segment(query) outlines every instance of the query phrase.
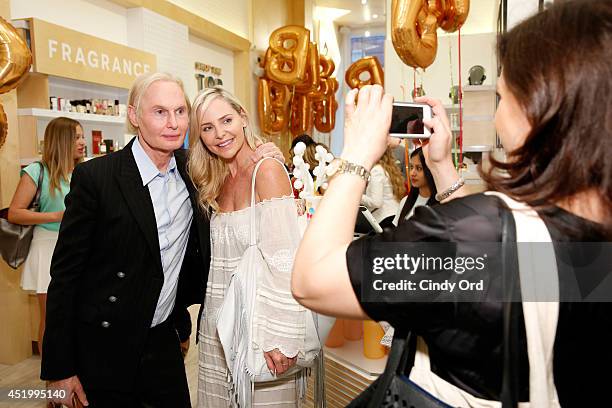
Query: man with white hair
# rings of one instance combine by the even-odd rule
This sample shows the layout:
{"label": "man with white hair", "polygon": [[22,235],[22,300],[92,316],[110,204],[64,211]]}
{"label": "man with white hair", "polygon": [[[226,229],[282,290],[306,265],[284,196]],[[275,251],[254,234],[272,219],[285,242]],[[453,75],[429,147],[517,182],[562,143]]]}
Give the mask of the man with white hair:
{"label": "man with white hair", "polygon": [[[175,322],[185,316],[188,305],[203,303],[210,259],[209,219],[201,210],[186,167],[186,153],[182,148],[189,123],[190,104],[180,80],[163,73],[149,73],[137,78],[128,96],[128,130],[138,135],[121,151],[85,163],[75,168],[51,268],[52,278],[48,292],[46,329],[42,359],[41,378],[49,381],[49,388],[59,390],[54,401],[72,407],[75,396],[87,407],[191,407],[179,338],[188,339],[189,332],[178,335]],[[264,155],[283,156],[273,144],[266,144],[259,147],[253,158],[256,162]]]}

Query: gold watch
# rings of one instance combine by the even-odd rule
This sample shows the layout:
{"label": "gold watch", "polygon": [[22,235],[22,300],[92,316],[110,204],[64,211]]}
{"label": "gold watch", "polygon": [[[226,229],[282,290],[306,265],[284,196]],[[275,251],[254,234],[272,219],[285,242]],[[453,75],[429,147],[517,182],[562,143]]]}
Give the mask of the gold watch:
{"label": "gold watch", "polygon": [[369,181],[370,176],[370,172],[364,167],[360,165],[353,163],[349,162],[346,160],[338,158],[334,158],[329,164],[326,169],[326,173],[328,181],[329,181],[334,177],[339,174],[343,174],[344,173],[357,175],[367,182]]}

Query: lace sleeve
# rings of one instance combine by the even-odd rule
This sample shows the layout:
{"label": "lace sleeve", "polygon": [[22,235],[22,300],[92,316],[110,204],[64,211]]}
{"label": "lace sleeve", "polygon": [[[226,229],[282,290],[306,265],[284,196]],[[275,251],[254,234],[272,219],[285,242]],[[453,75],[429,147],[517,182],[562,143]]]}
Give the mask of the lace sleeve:
{"label": "lace sleeve", "polygon": [[259,277],[257,288],[255,319],[257,342],[262,345],[263,351],[270,351],[277,348],[285,355],[289,357],[294,357],[299,353],[304,354],[304,347],[306,309],[297,303],[291,293],[290,285],[292,268],[296,251],[301,238],[298,226],[297,206],[293,197],[285,197],[259,203],[259,240],[258,245],[270,269],[269,275]]}

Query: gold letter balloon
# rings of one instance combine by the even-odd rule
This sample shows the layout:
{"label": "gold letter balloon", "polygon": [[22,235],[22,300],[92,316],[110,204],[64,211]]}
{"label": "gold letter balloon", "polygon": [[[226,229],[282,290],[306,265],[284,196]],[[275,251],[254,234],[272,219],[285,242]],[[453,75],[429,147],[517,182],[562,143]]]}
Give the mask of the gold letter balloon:
{"label": "gold letter balloon", "polygon": [[[0,17],[0,94],[9,92],[16,87],[23,76],[29,71],[32,61],[32,57],[27,45],[12,25]],[[8,132],[8,126],[6,114],[0,104],[0,148],[2,147],[6,139]]]}
{"label": "gold letter balloon", "polygon": [[392,40],[395,51],[404,63],[415,68],[425,68],[431,65],[435,59],[437,51],[437,28],[439,27],[448,32],[453,32],[459,29],[466,21],[469,11],[469,0],[392,0],[392,19],[391,24]]}
{"label": "gold letter balloon", "polygon": [[331,132],[335,125],[335,115],[338,105],[335,99],[335,93],[338,89],[338,81],[331,76],[335,69],[334,63],[330,58],[319,54],[317,44],[309,41],[311,32],[303,27],[291,25],[279,28],[270,35],[269,46],[265,55],[264,76],[259,79],[258,98],[258,109],[261,128],[264,134],[277,135],[289,131],[295,136],[304,133],[311,133],[313,126],[321,132]]}

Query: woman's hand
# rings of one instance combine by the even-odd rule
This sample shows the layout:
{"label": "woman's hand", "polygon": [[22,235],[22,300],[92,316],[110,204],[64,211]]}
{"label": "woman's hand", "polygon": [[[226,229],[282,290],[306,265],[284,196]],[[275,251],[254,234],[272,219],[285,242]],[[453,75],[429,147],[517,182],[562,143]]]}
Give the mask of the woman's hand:
{"label": "woman's hand", "polygon": [[431,129],[431,137],[422,141],[422,148],[427,164],[431,168],[441,163],[452,162],[451,150],[452,142],[452,134],[448,118],[444,108],[442,104],[439,100],[425,96],[416,98],[415,101],[421,103],[425,103],[431,106],[434,115],[432,119],[424,120],[424,124]]}
{"label": "woman's hand", "polygon": [[52,215],[55,223],[56,222],[61,222],[63,218],[64,212],[65,211],[56,211],[58,212],[53,212]]}
{"label": "woman's hand", "polygon": [[264,352],[264,357],[266,361],[268,367],[270,371],[276,375],[281,375],[296,364],[297,356],[292,358],[287,357],[279,351],[280,350],[276,348],[268,352]]}
{"label": "woman's hand", "polygon": [[[451,154],[452,138],[452,134],[448,118],[444,109],[440,101],[429,97],[418,97],[415,101],[430,105],[434,114],[433,118],[429,120],[424,120],[424,124],[429,127],[432,131],[431,137],[422,142],[422,148],[426,162],[433,176],[438,192],[442,192],[446,190],[459,179],[459,175],[455,169]],[[466,193],[464,188],[460,188],[443,202],[464,196]]]}
{"label": "woman's hand", "polygon": [[385,94],[383,88],[379,85],[366,85],[359,90],[357,106],[355,105],[356,89],[351,90],[346,96],[345,105],[344,147],[341,157],[346,160],[363,166],[369,170],[376,164],[387,148],[389,130],[391,119],[393,97],[389,94]]}

